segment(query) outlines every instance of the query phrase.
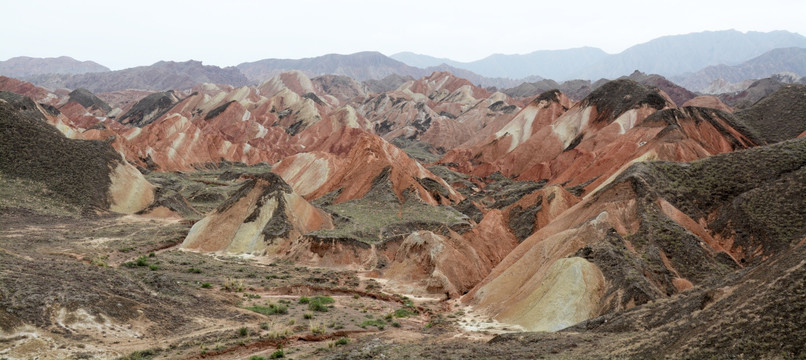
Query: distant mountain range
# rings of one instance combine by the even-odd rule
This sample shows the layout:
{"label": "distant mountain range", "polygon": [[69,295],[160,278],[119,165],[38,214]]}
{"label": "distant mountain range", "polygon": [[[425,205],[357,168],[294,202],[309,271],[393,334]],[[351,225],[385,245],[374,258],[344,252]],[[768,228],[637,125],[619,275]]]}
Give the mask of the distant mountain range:
{"label": "distant mountain range", "polygon": [[435,72],[446,71],[482,86],[509,90],[525,83],[535,83],[545,79],[561,81],[579,79],[594,81],[628,76],[637,70],[647,74],[657,74],[673,80],[690,90],[700,91],[716,80],[732,83],[765,77],[782,72],[790,72],[800,76],[806,75],[806,36],[784,31],[743,33],[733,30],[667,36],[634,46],[618,54],[610,55],[599,49],[590,47],[562,50],[544,50],[522,55],[492,55],[481,60],[466,63],[407,52],[386,56],[378,52],[363,52],[347,55],[331,54],[305,59],[268,59],[242,63],[235,67],[204,66],[200,61],[175,62],[162,61],[152,65],[114,71],[91,61],[81,62],[68,57],[42,59],[19,57],[0,62],[0,75],[22,79],[47,88],[88,89],[96,93],[126,89],[156,90],[187,89],[204,82],[234,85],[258,84],[278,74],[296,69],[311,77],[330,74],[348,76],[359,81],[378,80],[394,75],[405,77],[422,78]]}
{"label": "distant mountain range", "polygon": [[161,61],[149,66],[144,66],[114,71],[99,72],[82,74],[46,74],[23,77],[23,79],[38,85],[53,89],[62,88],[73,89],[84,88],[94,92],[105,92],[128,89],[135,89],[160,91],[176,89],[189,89],[196,85],[203,83],[229,84],[235,86],[242,86],[248,83],[247,78],[236,68],[232,67],[222,68],[215,66],[204,65],[200,62],[191,60],[184,62]]}
{"label": "distant mountain range", "polygon": [[537,75],[543,78],[561,80],[571,79],[582,69],[590,67],[609,55],[599,48],[584,47],[575,49],[559,50],[543,50],[521,55],[511,55],[495,54],[481,60],[465,63],[443,58],[439,58],[407,52],[391,55],[392,58],[414,66],[436,66],[444,64],[457,68],[466,69],[485,76],[519,79]]}
{"label": "distant mountain range", "polygon": [[692,90],[699,91],[704,89],[716,80],[721,79],[728,83],[736,83],[751,79],[765,78],[777,73],[788,72],[802,76],[806,75],[806,48],[791,47],[772,50],[750,60],[734,66],[722,65],[709,66],[696,72],[673,77],[671,79],[680,85]]}
{"label": "distant mountain range", "polygon": [[51,73],[70,74],[79,74],[95,72],[103,72],[110,71],[110,69],[93,61],[80,61],[67,56],[63,56],[56,58],[37,58],[22,56],[12,58],[5,61],[0,61],[0,75],[17,78],[21,78],[33,75],[47,74]]}
{"label": "distant mountain range", "polygon": [[679,35],[666,36],[633,46],[617,54],[610,55],[599,49],[588,47],[564,50],[538,51],[523,55],[493,55],[477,61],[465,63],[410,53],[398,53],[390,57],[414,66],[432,65],[442,63],[473,71],[483,76],[496,77],[522,78],[531,74],[559,81],[573,79],[596,80],[602,78],[611,79],[630,74],[635,70],[663,75],[668,77],[701,70],[706,67],[720,64],[735,65],[753,58],[773,49],[791,47],[806,48],[806,37],[799,34],[783,31],[743,33],[735,30],[727,30]]}
{"label": "distant mountain range", "polygon": [[[393,74],[418,78],[430,75],[435,72],[446,71],[480,85],[504,88],[518,86],[526,76],[517,78],[501,78],[493,76],[489,77],[480,75],[472,70],[456,67],[449,64],[435,64],[421,67],[409,65],[401,61],[386,56],[379,52],[368,51],[348,55],[330,54],[322,56],[295,60],[291,59],[267,59],[239,64],[237,68],[253,83],[260,83],[278,74],[292,70],[299,70],[310,76],[316,76],[330,74],[348,76],[357,80],[362,81],[382,79]],[[540,80],[541,77],[533,76],[528,79],[534,81]]]}

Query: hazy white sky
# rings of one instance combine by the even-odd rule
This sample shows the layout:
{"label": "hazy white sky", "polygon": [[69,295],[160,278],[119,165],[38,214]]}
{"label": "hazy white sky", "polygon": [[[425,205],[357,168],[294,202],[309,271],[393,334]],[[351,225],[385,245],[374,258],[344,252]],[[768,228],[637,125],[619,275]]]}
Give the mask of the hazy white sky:
{"label": "hazy white sky", "polygon": [[279,1],[233,0],[206,0],[178,1],[166,0],[8,1],[4,0],[0,20],[0,61],[17,56],[52,57],[66,55],[81,60],[92,60],[114,69],[151,64],[160,60],[199,60],[206,64],[226,66],[267,58],[302,58],[334,53],[346,54],[370,50],[379,51],[387,55],[407,51],[464,61],[476,60],[495,53],[520,54],[543,50],[591,46],[614,53],[661,36],[712,30],[768,31],[785,30],[806,35],[806,0],[663,1],[527,1],[498,0],[476,1],[400,0],[396,1],[360,0],[336,1],[291,0]]}

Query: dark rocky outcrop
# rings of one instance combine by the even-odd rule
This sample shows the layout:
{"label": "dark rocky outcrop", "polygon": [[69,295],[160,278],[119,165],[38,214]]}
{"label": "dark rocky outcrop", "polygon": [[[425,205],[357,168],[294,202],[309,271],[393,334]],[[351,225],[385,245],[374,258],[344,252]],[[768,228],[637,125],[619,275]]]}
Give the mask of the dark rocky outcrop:
{"label": "dark rocky outcrop", "polygon": [[159,118],[174,106],[180,100],[174,91],[165,91],[151,94],[140,100],[127,112],[117,120],[123,124],[141,127],[146,126]]}

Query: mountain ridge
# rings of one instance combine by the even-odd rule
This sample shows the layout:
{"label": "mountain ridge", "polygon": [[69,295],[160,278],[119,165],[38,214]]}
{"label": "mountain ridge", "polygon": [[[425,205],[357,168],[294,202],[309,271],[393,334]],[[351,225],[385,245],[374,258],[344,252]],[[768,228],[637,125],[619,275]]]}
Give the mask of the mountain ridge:
{"label": "mountain ridge", "polygon": [[[663,36],[644,43],[634,45],[617,54],[609,54],[598,48],[588,47],[560,50],[541,50],[525,54],[504,55],[496,54],[471,62],[462,62],[406,52],[394,54],[390,57],[419,64],[433,64],[437,61],[460,68],[466,68],[482,75],[515,78],[522,77],[520,73],[505,72],[508,68],[517,69],[524,68],[519,64],[525,59],[540,63],[559,63],[562,68],[549,68],[528,75],[537,75],[557,81],[576,79],[596,80],[600,78],[612,79],[632,73],[635,69],[648,73],[655,73],[665,76],[672,76],[698,71],[706,67],[720,64],[735,65],[751,59],[773,49],[789,47],[806,47],[806,39],[803,35],[786,31],[756,32],[752,31],[744,33],[734,30],[722,30]],[[598,54],[599,58],[583,66],[573,58],[579,56],[581,51],[586,51],[594,57]],[[494,67],[497,72],[485,72],[486,67]]]}
{"label": "mountain ridge", "polygon": [[111,71],[108,67],[104,66],[93,61],[80,61],[68,56],[52,57],[42,58],[23,56],[18,56],[4,61],[0,61],[0,75],[17,78],[35,75],[53,73],[81,74],[86,73]]}

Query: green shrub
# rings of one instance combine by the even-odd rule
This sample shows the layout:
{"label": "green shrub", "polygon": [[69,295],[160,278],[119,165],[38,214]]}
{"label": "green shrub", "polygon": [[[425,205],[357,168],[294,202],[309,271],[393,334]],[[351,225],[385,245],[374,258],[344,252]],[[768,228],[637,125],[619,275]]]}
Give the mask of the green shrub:
{"label": "green shrub", "polygon": [[394,316],[398,318],[406,318],[411,316],[415,314],[411,311],[405,308],[401,308],[394,311]]}
{"label": "green shrub", "polygon": [[149,359],[156,355],[156,352],[150,349],[147,350],[135,351],[130,354],[119,359],[123,360],[144,360]]}
{"label": "green shrub", "polygon": [[267,358],[263,356],[259,356],[255,355],[249,358],[249,360],[267,360]]}
{"label": "green shrub", "polygon": [[329,310],[326,304],[330,304],[335,302],[334,298],[327,296],[317,296],[310,300],[308,307],[310,311],[326,312]]}
{"label": "green shrub", "polygon": [[339,339],[334,343],[339,346],[348,344],[349,343],[349,339],[345,337]]}
{"label": "green shrub", "polygon": [[238,335],[241,337],[243,337],[247,336],[249,332],[247,327],[240,327],[238,331]]}
{"label": "green shrub", "polygon": [[159,266],[154,264],[152,264],[148,266],[150,271],[155,271],[159,269]]}
{"label": "green shrub", "polygon": [[379,330],[383,330],[385,326],[383,319],[376,319],[374,320],[367,320],[363,322],[359,325],[361,328],[365,328],[368,326],[374,326],[378,328]]}
{"label": "green shrub", "polygon": [[187,270],[188,273],[193,273],[197,274],[202,273],[202,270],[194,267],[192,267]]}
{"label": "green shrub", "polygon": [[270,355],[270,359],[275,359],[284,358],[284,350],[282,349],[278,349]]}
{"label": "green shrub", "polygon": [[331,304],[335,302],[335,301],[332,297],[328,296],[317,296],[313,298],[313,301],[318,301],[323,304]]}
{"label": "green shrub", "polygon": [[204,282],[201,284],[201,288],[206,288],[204,289],[210,288],[213,286],[208,282]]}
{"label": "green shrub", "polygon": [[310,298],[305,296],[301,296],[299,300],[299,304],[306,304],[310,303]]}
{"label": "green shrub", "polygon": [[262,314],[267,316],[277,314],[288,314],[288,307],[285,305],[279,305],[271,304],[268,307],[264,306],[260,306],[256,305],[257,306],[246,307],[246,309]]}
{"label": "green shrub", "polygon": [[142,256],[136,259],[136,265],[141,267],[146,266],[148,265],[147,258],[148,257]]}

